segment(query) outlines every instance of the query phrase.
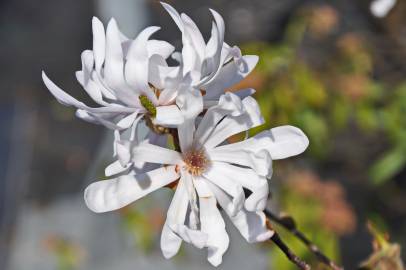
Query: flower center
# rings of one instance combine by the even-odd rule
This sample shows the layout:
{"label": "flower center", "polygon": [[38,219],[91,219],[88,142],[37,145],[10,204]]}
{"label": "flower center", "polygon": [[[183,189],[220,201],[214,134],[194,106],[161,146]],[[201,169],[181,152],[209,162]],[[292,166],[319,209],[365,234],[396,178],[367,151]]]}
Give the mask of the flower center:
{"label": "flower center", "polygon": [[152,117],[156,117],[156,108],[152,101],[145,95],[140,95],[139,98],[141,105],[146,109],[148,113],[152,115]]}
{"label": "flower center", "polygon": [[210,160],[208,159],[204,149],[200,148],[201,149],[193,149],[189,150],[183,155],[183,159],[185,163],[187,169],[189,173],[196,176],[200,176],[207,168],[210,163]]}

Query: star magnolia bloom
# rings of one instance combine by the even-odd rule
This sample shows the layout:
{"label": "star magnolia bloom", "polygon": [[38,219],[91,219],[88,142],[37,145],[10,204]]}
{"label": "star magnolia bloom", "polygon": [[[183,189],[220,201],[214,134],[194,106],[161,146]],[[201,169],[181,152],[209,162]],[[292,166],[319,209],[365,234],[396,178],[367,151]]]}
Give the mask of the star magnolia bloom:
{"label": "star magnolia bloom", "polygon": [[[183,46],[180,57],[183,75],[190,76],[188,87],[203,91],[204,104],[206,108],[212,105],[216,105],[220,96],[224,94],[224,90],[229,88],[236,84],[246,77],[255,67],[258,61],[258,56],[252,55],[248,55],[242,56],[240,50],[237,46],[231,47],[224,42],[225,26],[223,18],[215,11],[211,9],[210,10],[214,18],[212,25],[211,36],[209,40],[206,44],[201,32],[191,18],[184,13],[180,14],[171,6],[165,3],[161,3],[173,19],[180,30],[182,34],[182,42]],[[234,93],[243,98],[256,92],[252,89],[244,89]],[[172,91],[176,92],[176,88]]]}
{"label": "star magnolia bloom", "polygon": [[[231,92],[221,96],[218,105],[209,108],[196,128],[195,118],[203,108],[202,97],[187,96],[184,110],[187,116],[185,121],[178,129],[181,152],[172,150],[151,144],[147,141],[133,144],[129,151],[132,155],[127,156],[127,162],[162,164],[160,168],[141,174],[131,173],[112,179],[93,183],[86,190],[84,195],[87,206],[95,212],[103,212],[115,210],[125,206],[160,188],[177,181],[177,187],[168,211],[161,237],[161,248],[166,259],[174,256],[179,250],[182,240],[199,248],[208,247],[208,261],[217,267],[222,261],[222,257],[229,245],[229,238],[225,228],[225,223],[217,207],[218,203],[242,235],[249,242],[266,241],[274,233],[266,228],[266,217],[263,212],[266,205],[268,194],[268,179],[272,172],[272,160],[282,159],[302,153],[308,147],[308,139],[300,129],[289,126],[283,126],[272,129],[240,142],[227,144],[227,138],[262,124],[263,120],[256,102],[253,98],[247,97],[242,100]],[[245,197],[244,189],[249,190],[251,195]]]}
{"label": "star magnolia bloom", "polygon": [[[172,127],[182,123],[184,119],[178,98],[183,91],[200,91],[204,93],[205,108],[218,103],[219,96],[228,88],[237,83],[250,73],[258,61],[258,56],[241,56],[240,50],[236,47],[231,48],[223,42],[224,38],[224,21],[218,13],[211,10],[214,17],[212,36],[206,45],[199,30],[191,19],[185,14],[180,15],[169,5],[163,4],[181,30],[183,44],[182,53],[174,52],[174,47],[165,41],[155,40],[149,40],[150,36],[157,31],[160,27],[148,27],[139,34],[135,40],[130,40],[121,33],[114,19],[110,21],[105,32],[103,25],[97,18],[93,18],[92,26],[93,32],[93,50],[87,50],[82,53],[82,70],[76,73],[77,79],[84,89],[95,102],[101,106],[97,108],[89,107],[66,93],[50,80],[43,71],[42,78],[47,87],[60,103],[78,108],[76,115],[80,118],[93,123],[102,124],[114,130],[124,130],[129,128],[134,122],[138,114],[149,114],[153,119],[154,124]],[[178,66],[168,66],[166,59],[171,56],[180,62]],[[255,91],[251,89],[245,89],[236,93],[243,97],[250,95]]]}
{"label": "star magnolia bloom", "polygon": [[[129,128],[133,123],[139,113],[154,113],[155,107],[162,106],[162,112],[176,105],[170,105],[171,101],[159,82],[164,81],[163,76],[169,81],[173,78],[179,77],[180,67],[168,67],[165,60],[174,52],[174,47],[165,41],[155,40],[149,40],[150,36],[161,28],[157,27],[148,27],[139,34],[135,40],[130,40],[121,33],[114,18],[110,21],[105,32],[103,24],[94,16],[92,23],[93,35],[93,50],[87,50],[82,53],[82,70],[76,73],[77,79],[84,89],[95,102],[101,106],[97,108],[89,107],[66,93],[51,81],[43,71],[42,77],[45,84],[51,93],[64,105],[76,107],[78,117],[88,121],[104,125],[111,129],[122,130]],[[158,74],[158,66],[161,73]],[[158,119],[160,114],[156,114]]]}

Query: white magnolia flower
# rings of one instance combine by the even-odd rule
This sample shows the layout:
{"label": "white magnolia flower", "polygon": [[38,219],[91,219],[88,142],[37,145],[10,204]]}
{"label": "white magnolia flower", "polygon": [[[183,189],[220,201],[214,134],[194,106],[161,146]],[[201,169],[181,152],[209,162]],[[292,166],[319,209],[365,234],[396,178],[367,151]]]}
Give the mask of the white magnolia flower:
{"label": "white magnolia flower", "polygon": [[[110,21],[105,32],[103,25],[97,18],[93,18],[92,26],[93,32],[93,50],[87,50],[82,53],[82,70],[76,73],[77,79],[92,99],[102,107],[94,108],[88,106],[69,95],[52,82],[43,71],[42,77],[45,84],[49,90],[57,99],[60,103],[77,108],[77,116],[87,121],[104,125],[111,129],[120,130],[128,129],[132,125],[139,114],[148,114],[153,120],[153,124],[173,127],[183,122],[184,118],[180,106],[183,101],[177,98],[185,91],[201,91],[204,95],[205,107],[217,104],[219,96],[228,88],[237,83],[252,71],[258,60],[258,56],[241,56],[240,50],[236,47],[231,48],[223,42],[224,38],[224,21],[218,13],[212,10],[214,18],[212,36],[206,45],[199,30],[191,19],[185,14],[180,15],[169,5],[163,4],[181,30],[183,43],[182,53],[174,53],[174,47],[165,41],[155,40],[149,40],[150,36],[161,28],[157,27],[148,27],[139,34],[135,40],[128,39],[120,31],[114,19]],[[168,66],[166,59],[171,56],[180,62],[178,66]],[[238,93],[242,98],[253,93],[254,89],[246,89]]]}
{"label": "white magnolia flower", "polygon": [[[191,18],[184,13],[180,14],[171,6],[165,3],[161,3],[173,19],[180,30],[182,34],[182,51],[178,56],[182,66],[182,73],[184,77],[188,76],[189,87],[199,90],[203,92],[204,104],[205,108],[217,104],[219,97],[223,94],[225,90],[236,84],[246,77],[255,67],[258,61],[258,56],[252,55],[248,55],[242,56],[239,48],[235,46],[231,47],[224,42],[225,26],[223,18],[215,11],[211,9],[210,10],[214,18],[212,25],[211,36],[207,43],[205,41],[200,31]],[[252,89],[244,89],[234,93],[243,98],[256,92]],[[176,92],[177,88],[172,90]]]}
{"label": "white magnolia flower", "polygon": [[[130,40],[121,33],[114,19],[110,21],[105,32],[103,24],[94,16],[92,23],[93,35],[93,50],[85,50],[82,54],[82,70],[76,73],[77,79],[84,89],[95,102],[101,106],[97,108],[90,107],[79,101],[63,91],[48,78],[43,71],[42,77],[45,84],[51,93],[64,105],[76,107],[78,117],[88,121],[104,125],[111,129],[122,130],[129,128],[134,122],[138,114],[143,113],[157,114],[157,118],[164,112],[175,105],[169,105],[171,101],[165,91],[161,89],[159,82],[164,81],[164,76],[169,82],[172,77],[177,77],[180,69],[179,67],[168,67],[165,60],[174,52],[174,47],[165,41],[155,40],[149,40],[150,36],[157,31],[160,27],[148,27],[139,34],[135,40]],[[163,107],[157,112],[153,111],[159,106]]]}
{"label": "white magnolia flower", "polygon": [[[169,258],[177,254],[183,240],[199,248],[208,247],[208,261],[217,267],[222,261],[222,257],[229,245],[229,238],[225,228],[225,223],[216,204],[221,207],[245,239],[250,242],[264,241],[270,238],[274,232],[268,230],[265,223],[266,219],[263,211],[266,205],[268,194],[268,184],[267,179],[272,173],[272,160],[282,159],[302,153],[308,147],[308,139],[300,129],[289,126],[283,126],[272,129],[240,142],[227,144],[227,138],[262,124],[263,120],[256,102],[253,98],[247,97],[242,100],[231,92],[221,96],[218,105],[209,108],[196,128],[196,116],[204,109],[201,96],[194,96],[187,91],[184,104],[185,122],[177,128],[180,147],[180,152],[150,144],[148,141],[133,143],[123,156],[123,163],[141,165],[148,163],[164,165],[156,169],[140,174],[133,172],[108,180],[93,183],[86,190],[84,195],[87,206],[94,212],[104,212],[119,209],[137,200],[158,189],[177,182],[177,187],[168,211],[161,237],[161,248],[165,257]],[[244,190],[248,190],[251,194],[246,198]]]}

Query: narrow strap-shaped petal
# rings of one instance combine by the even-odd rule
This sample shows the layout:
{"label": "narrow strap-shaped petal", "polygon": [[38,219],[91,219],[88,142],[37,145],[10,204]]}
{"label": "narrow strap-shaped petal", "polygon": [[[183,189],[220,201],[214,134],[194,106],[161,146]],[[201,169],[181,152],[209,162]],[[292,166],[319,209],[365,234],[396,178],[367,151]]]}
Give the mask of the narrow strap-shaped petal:
{"label": "narrow strap-shaped petal", "polygon": [[118,28],[116,21],[113,19],[111,19],[107,27],[106,34],[106,49],[104,70],[103,75],[104,75],[104,79],[108,87],[114,91],[116,96],[124,103],[131,106],[139,106],[138,96],[135,91],[128,86],[125,80],[124,73],[124,54],[121,41],[121,33]]}
{"label": "narrow strap-shaped petal", "polygon": [[107,86],[103,81],[100,71],[93,70],[92,73],[91,77],[94,82],[95,82],[102,93],[104,97],[105,97],[110,100],[115,101],[117,100],[116,93]]}
{"label": "narrow strap-shaped petal", "polygon": [[203,145],[209,137],[220,121],[224,119],[225,116],[230,115],[237,115],[244,114],[245,110],[240,98],[232,93],[227,93],[220,97],[217,105],[212,107],[206,112],[201,121],[196,131],[195,137],[198,142]]}
{"label": "narrow strap-shaped petal", "polygon": [[166,3],[162,2],[161,3],[162,5],[172,18],[178,27],[181,32],[183,32],[184,31],[183,22],[178,12],[170,5]]}
{"label": "narrow strap-shaped petal", "polygon": [[190,41],[195,49],[197,55],[198,55],[200,63],[202,62],[204,58],[204,54],[206,45],[203,37],[199,29],[195,23],[190,17],[183,13],[182,12],[181,17],[181,18],[183,22],[185,30],[186,31],[190,34]]}
{"label": "narrow strap-shaped petal", "polygon": [[227,214],[234,225],[239,231],[244,238],[250,243],[258,242],[262,242],[268,240],[275,233],[267,229],[266,222],[266,218],[263,212],[260,211],[256,212],[250,212],[245,209],[240,209],[242,210],[235,214],[230,210],[231,208],[232,202],[228,195],[222,190],[212,183],[208,182],[207,184],[212,192],[216,197],[217,201],[222,208]]}
{"label": "narrow strap-shaped petal", "polygon": [[119,122],[118,120],[117,125],[120,129],[121,130],[127,129],[133,125],[134,123],[139,121],[141,116],[138,116],[138,111],[135,111],[134,113],[127,115],[129,116],[123,117]]}
{"label": "narrow strap-shaped petal", "polygon": [[136,110],[134,108],[130,108],[118,105],[112,105],[104,107],[97,108],[93,108],[86,105],[82,102],[79,101],[65,92],[54,83],[48,78],[44,71],[42,73],[42,78],[45,85],[51,93],[57,100],[57,101],[66,106],[72,106],[77,108],[83,110],[94,113],[108,113],[106,114],[115,113],[123,113],[127,112],[132,113]]}
{"label": "narrow strap-shaped petal", "polygon": [[182,152],[187,151],[192,145],[194,136],[195,128],[195,118],[202,112],[203,108],[203,101],[202,96],[200,91],[195,90],[183,89],[178,95],[176,102],[179,108],[183,115],[184,119],[184,123],[178,126],[178,133],[180,145]]}
{"label": "narrow strap-shaped petal", "polygon": [[[159,104],[162,105],[170,105],[170,104],[175,102],[178,91],[177,89],[171,89],[165,88],[161,93],[159,97]],[[164,83],[165,85],[165,82]]]}
{"label": "narrow strap-shaped petal", "polygon": [[170,105],[166,106],[160,106],[156,107],[156,116],[154,120],[154,124],[159,125],[172,127],[170,126],[176,126],[182,124],[184,120],[184,117],[182,113],[176,105]]}
{"label": "narrow strap-shaped petal", "polygon": [[79,101],[65,92],[49,79],[47,75],[46,75],[44,71],[42,71],[42,78],[45,85],[51,93],[57,100],[60,103],[66,106],[73,106],[79,109],[83,109],[85,110],[89,107],[84,104],[85,103]]}
{"label": "narrow strap-shaped petal", "polygon": [[260,112],[259,107],[256,101],[252,97],[248,97],[243,100],[243,102],[245,113],[238,116],[229,116],[223,119],[215,128],[210,136],[206,141],[204,145],[208,149],[212,148],[218,145],[224,141],[231,136],[236,134],[250,129],[263,124],[264,120]]}
{"label": "narrow strap-shaped petal", "polygon": [[273,128],[268,131],[261,132],[261,133],[255,136],[255,138],[261,138],[265,137],[270,139],[270,141],[267,145],[266,149],[271,155],[272,159],[282,159],[286,158],[300,154],[305,151],[309,144],[309,141],[306,135],[299,128],[291,126],[282,126]]}
{"label": "narrow strap-shaped petal", "polygon": [[147,46],[149,37],[161,28],[155,26],[151,26],[143,30],[132,43],[129,50],[127,57],[127,62],[125,66],[125,76],[127,81],[138,93],[146,95],[156,106],[158,103],[157,98],[155,94],[150,88],[148,84],[149,62],[148,48]]}
{"label": "narrow strap-shaped petal", "polygon": [[252,192],[246,200],[244,205],[247,211],[261,211],[265,209],[268,197],[269,191],[268,182],[266,177],[258,175],[254,170],[247,168],[243,168],[229,164],[220,162],[215,162],[221,165],[221,171],[222,175],[226,175],[232,180],[246,188]]}
{"label": "narrow strap-shaped petal", "polygon": [[118,115],[118,113],[114,113],[108,114],[104,113],[100,114],[96,113],[91,113],[85,110],[79,109],[75,112],[76,117],[90,123],[102,125],[110,129],[114,130],[118,130],[119,128],[113,121],[109,120],[109,119],[113,118]]}
{"label": "narrow strap-shaped petal", "polygon": [[148,52],[149,57],[150,57],[156,54],[161,56],[165,59],[166,59],[175,51],[175,47],[169,43],[165,41],[159,40],[148,40],[147,46]]}
{"label": "narrow strap-shaped petal", "polygon": [[268,151],[273,160],[282,159],[297,155],[303,152],[308,147],[309,141],[305,134],[297,127],[289,126],[280,126],[260,133],[246,140],[236,143],[217,147],[216,150],[227,151],[232,151],[239,149],[248,151],[257,152],[264,150]]}
{"label": "narrow strap-shaped petal", "polygon": [[224,21],[220,14],[214,10],[210,9],[211,12],[215,20],[215,24],[213,24],[212,29],[212,34],[210,39],[206,46],[205,61],[204,59],[205,65],[202,67],[206,67],[208,72],[204,72],[202,75],[206,76],[198,83],[198,88],[204,85],[218,75],[219,72],[227,57],[222,56],[222,52],[228,54],[228,51],[223,51],[223,47],[225,27]]}
{"label": "narrow strap-shaped petal", "polygon": [[148,142],[143,142],[133,149],[133,161],[140,161],[145,162],[163,164],[168,165],[174,165],[182,163],[182,157],[180,153],[176,151],[170,149],[155,145],[147,143]]}
{"label": "narrow strap-shaped petal", "polygon": [[181,174],[181,178],[182,182],[184,182],[186,190],[188,195],[190,208],[189,219],[189,225],[192,229],[197,230],[199,222],[199,217],[198,215],[199,211],[197,197],[194,185],[194,181],[193,178],[186,170],[182,169]]}
{"label": "narrow strap-shaped petal", "polygon": [[[157,54],[153,54],[149,59],[148,69],[148,81],[155,87],[159,89],[163,89],[165,84],[165,78],[171,70],[168,66],[163,56]],[[163,104],[159,101],[161,100],[160,95],[158,100],[159,100],[158,104]]]}
{"label": "narrow strap-shaped petal", "polygon": [[219,187],[227,193],[233,197],[233,213],[235,214],[243,208],[245,200],[245,196],[243,188],[241,184],[234,179],[231,175],[227,174],[227,170],[223,170],[223,163],[217,162],[212,162],[210,167],[203,175],[206,179]]}
{"label": "narrow strap-shaped petal", "polygon": [[[131,114],[136,114],[137,112],[109,112],[90,112],[86,110],[78,109],[75,114],[79,118],[90,123],[103,125],[109,129],[116,130],[120,131],[128,128],[126,124],[122,124],[119,122],[127,123],[128,120],[134,116]],[[103,107],[99,109],[109,108],[107,107]],[[116,124],[117,120],[120,125]]]}
{"label": "narrow strap-shaped petal", "polygon": [[255,67],[258,61],[258,56],[248,55],[243,56],[241,61],[244,63],[243,70],[233,61],[225,65],[219,70],[218,74],[214,77],[212,81],[208,82],[206,85],[202,86],[207,92],[207,98],[214,98],[221,95],[224,90],[236,84],[246,77]]}
{"label": "narrow strap-shaped petal", "polygon": [[110,177],[114,175],[122,173],[130,168],[132,164],[130,163],[126,164],[126,166],[122,166],[120,161],[118,160],[116,160],[105,168],[105,175],[106,177]]}
{"label": "narrow strap-shaped petal", "polygon": [[225,229],[225,224],[223,218],[220,213],[217,207],[217,202],[215,197],[210,190],[204,181],[196,181],[196,189],[199,196],[200,213],[201,231],[206,233],[208,236],[207,244],[208,252],[208,261],[214,266],[220,265],[222,261],[222,257],[228,248],[229,244],[229,237]]}
{"label": "narrow strap-shaped petal", "polygon": [[97,17],[93,17],[92,21],[93,41],[93,51],[95,62],[95,68],[96,70],[99,74],[105,59],[105,54],[106,40],[105,31],[104,27],[102,23]]}
{"label": "narrow strap-shaped petal", "polygon": [[211,149],[207,152],[211,161],[220,161],[243,166],[248,167],[252,169],[260,175],[265,176],[271,175],[272,171],[272,160],[270,154],[265,150],[257,152],[249,151],[252,150],[248,148],[244,149],[240,149],[236,146],[234,151],[229,149],[224,150],[220,147],[217,148]]}
{"label": "narrow strap-shaped petal", "polygon": [[180,180],[176,189],[175,194],[169,207],[167,214],[167,218],[162,230],[160,243],[162,252],[165,258],[170,258],[177,254],[183,240],[194,245],[199,248],[206,246],[207,238],[206,234],[196,230],[191,230],[184,225],[189,204],[189,197],[183,180]]}
{"label": "narrow strap-shaped petal", "polygon": [[124,175],[114,179],[95,182],[87,187],[84,193],[85,202],[89,209],[97,213],[112,211],[119,209],[133,202],[158,189],[174,181],[179,178],[179,174],[175,170],[174,166],[160,168],[140,175]]}

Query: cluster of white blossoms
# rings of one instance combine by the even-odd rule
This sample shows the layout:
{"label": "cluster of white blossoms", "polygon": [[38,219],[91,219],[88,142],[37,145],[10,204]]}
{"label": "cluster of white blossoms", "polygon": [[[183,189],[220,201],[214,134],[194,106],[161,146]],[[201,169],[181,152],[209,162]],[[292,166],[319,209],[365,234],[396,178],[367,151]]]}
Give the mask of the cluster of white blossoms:
{"label": "cluster of white blossoms", "polygon": [[[106,29],[97,18],[93,19],[93,49],[82,52],[82,70],[76,73],[77,79],[89,95],[100,107],[94,108],[88,106],[69,95],[58,87],[43,72],[43,79],[50,92],[64,105],[76,107],[76,116],[90,122],[104,125],[115,132],[114,153],[116,160],[106,168],[105,175],[111,179],[95,182],[86,188],[84,196],[87,206],[93,211],[98,213],[116,210],[126,206],[162,187],[169,187],[175,190],[161,235],[161,250],[168,259],[178,253],[182,240],[199,248],[207,248],[209,262],[215,266],[219,265],[229,245],[229,239],[221,211],[225,214],[248,242],[267,241],[274,234],[266,225],[265,209],[269,194],[268,181],[272,174],[272,160],[282,159],[302,153],[308,146],[308,139],[300,129],[290,126],[283,126],[271,129],[236,143],[229,143],[227,138],[263,124],[264,120],[255,99],[250,95],[256,92],[252,89],[244,89],[233,93],[224,91],[246,77],[254,68],[258,61],[258,56],[241,55],[239,47],[231,47],[224,42],[225,25],[221,16],[211,9],[214,20],[212,24],[211,36],[207,43],[194,22],[185,14],[180,14],[170,5],[163,3],[164,7],[179,28],[182,36],[182,49],[178,53],[173,46],[165,41],[149,39],[160,27],[147,27],[133,41],[122,34],[112,18]],[[138,138],[137,127],[143,120],[150,131],[145,138]],[[168,136],[172,136],[175,147],[169,147]],[[171,66],[166,62],[171,57],[177,65]]]}

